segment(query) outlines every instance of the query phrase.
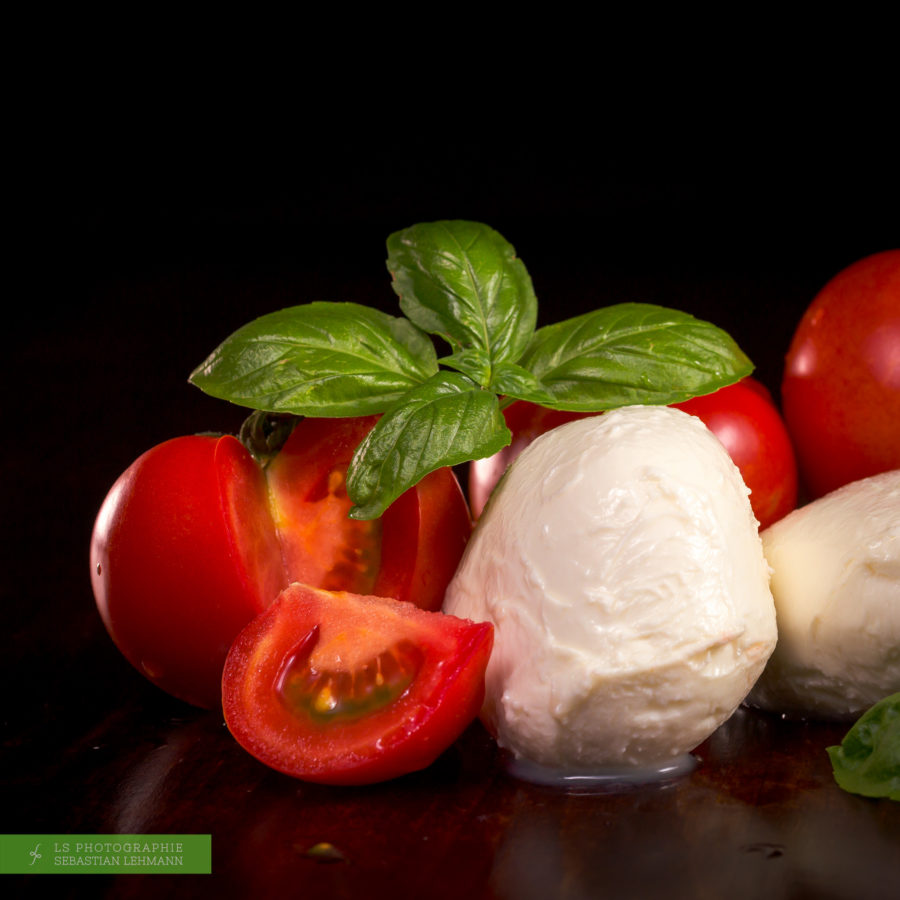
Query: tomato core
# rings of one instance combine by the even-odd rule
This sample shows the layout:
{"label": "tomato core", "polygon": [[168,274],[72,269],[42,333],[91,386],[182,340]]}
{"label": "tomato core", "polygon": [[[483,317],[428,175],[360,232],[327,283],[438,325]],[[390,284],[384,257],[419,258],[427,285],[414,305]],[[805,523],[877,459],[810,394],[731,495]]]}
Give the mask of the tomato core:
{"label": "tomato core", "polygon": [[315,625],[286,658],[275,685],[279,699],[292,716],[305,716],[318,726],[332,726],[361,719],[372,713],[388,707],[406,692],[417,676],[424,659],[422,651],[410,640],[401,640],[352,671],[313,664],[311,657],[319,641],[319,626]]}

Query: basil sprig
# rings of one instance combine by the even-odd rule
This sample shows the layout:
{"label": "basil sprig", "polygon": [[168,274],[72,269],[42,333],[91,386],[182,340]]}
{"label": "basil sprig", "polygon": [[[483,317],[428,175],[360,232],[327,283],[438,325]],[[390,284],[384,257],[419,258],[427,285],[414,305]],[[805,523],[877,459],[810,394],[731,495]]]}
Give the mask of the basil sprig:
{"label": "basil sprig", "polygon": [[[714,391],[751,373],[753,365],[726,332],[687,314],[647,304],[622,303],[536,330],[537,302],[528,271],[504,237],[483,224],[461,220],[418,224],[388,237],[388,266],[404,317],[394,317],[357,304],[314,302],[263,316],[235,332],[192,373],[190,381],[209,394],[257,410],[307,416],[330,417],[382,414],[376,426],[357,450],[348,472],[347,488],[354,505],[350,516],[361,519],[377,518],[400,495],[434,469],[492,455],[512,440],[500,409],[514,400],[526,400],[561,410],[599,411],[629,404],[669,404]],[[438,359],[431,334],[446,341],[450,351]]]}
{"label": "basil sprig", "polygon": [[831,762],[836,783],[845,791],[873,798],[887,798],[900,802],[900,692],[885,698],[862,715],[845,736],[841,744],[826,748]]}

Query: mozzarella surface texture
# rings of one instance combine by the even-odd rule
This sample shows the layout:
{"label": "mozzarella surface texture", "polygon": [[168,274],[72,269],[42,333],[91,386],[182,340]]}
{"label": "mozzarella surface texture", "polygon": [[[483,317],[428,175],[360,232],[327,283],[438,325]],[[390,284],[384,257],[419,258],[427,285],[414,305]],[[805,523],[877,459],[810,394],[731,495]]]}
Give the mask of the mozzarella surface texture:
{"label": "mozzarella surface texture", "polygon": [[772,583],[779,633],[779,644],[749,700],[752,704],[782,713],[830,718],[852,717],[892,693],[900,691],[900,469],[849,484],[797,510],[762,532],[764,551],[773,572]]}
{"label": "mozzarella surface texture", "polygon": [[483,719],[500,744],[520,757],[545,766],[590,769],[661,764],[696,747],[729,717],[755,683],[776,642],[775,616],[766,563],[746,487],[725,449],[699,419],[666,407],[628,407],[562,426],[541,436],[520,455],[496,488],[478,524],[445,600],[445,612],[495,624],[495,642],[487,673]]}

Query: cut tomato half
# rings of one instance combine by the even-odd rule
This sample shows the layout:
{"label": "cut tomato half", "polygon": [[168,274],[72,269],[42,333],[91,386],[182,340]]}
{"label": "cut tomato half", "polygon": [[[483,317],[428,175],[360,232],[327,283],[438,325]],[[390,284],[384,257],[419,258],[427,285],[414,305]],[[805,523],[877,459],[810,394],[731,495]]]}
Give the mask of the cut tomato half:
{"label": "cut tomato half", "polygon": [[454,741],[480,711],[484,695],[484,675],[493,642],[493,626],[421,609],[403,601],[293,584],[241,632],[228,655],[223,676],[223,707],[228,728],[243,747],[269,767],[304,780],[328,784],[363,784],[386,780],[427,767]]}
{"label": "cut tomato half", "polygon": [[328,590],[389,597],[410,602],[426,610],[440,610],[444,592],[457,567],[472,528],[465,497],[451,468],[443,468],[432,472],[398,498],[378,520],[362,521],[349,518],[352,503],[346,491],[346,472],[356,449],[375,425],[377,416],[342,419],[302,419],[266,472],[273,519],[278,532],[289,582],[307,583]]}

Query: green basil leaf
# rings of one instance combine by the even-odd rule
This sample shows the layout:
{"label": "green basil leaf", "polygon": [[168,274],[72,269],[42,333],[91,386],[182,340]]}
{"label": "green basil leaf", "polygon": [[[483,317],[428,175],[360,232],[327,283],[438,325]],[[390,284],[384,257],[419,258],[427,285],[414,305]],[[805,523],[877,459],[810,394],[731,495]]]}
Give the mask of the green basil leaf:
{"label": "green basil leaf", "polygon": [[476,349],[467,349],[447,357],[440,358],[438,362],[461,372],[486,389],[513,399],[521,399],[540,404],[553,402],[553,398],[532,373],[517,364],[505,361],[501,361],[492,365],[490,359],[485,351]]}
{"label": "green basil leaf", "polygon": [[501,362],[494,367],[493,378],[489,385],[490,389],[501,395],[518,400],[524,400],[543,405],[553,402],[553,397],[533,374],[526,369],[513,363]]}
{"label": "green basil leaf", "polygon": [[492,367],[490,357],[486,351],[475,348],[469,348],[439,359],[438,363],[462,372],[482,387],[486,387],[490,384],[492,375]]}
{"label": "green basil leaf", "polygon": [[233,333],[191,374],[190,381],[210,395],[256,409],[322,417],[358,416],[383,412],[412,387],[425,381],[439,369],[432,340],[408,321],[359,304],[314,302],[262,316]]}
{"label": "green basil leaf", "polygon": [[843,790],[868,797],[885,798],[900,802],[900,693],[895,693],[876,704],[859,719],[848,732],[840,745],[826,748],[832,765],[835,780]]}
{"label": "green basil leaf", "polygon": [[511,435],[506,425],[495,394],[482,390],[469,378],[456,372],[441,372],[425,383],[411,390],[404,399],[383,416],[357,449],[347,473],[347,491],[355,505],[350,514],[355,519],[369,519],[379,517],[395,499],[433,470],[491,455],[510,443]]}
{"label": "green basil leaf", "polygon": [[388,268],[393,277],[393,286],[405,315],[424,331],[444,337],[454,349],[477,348],[487,352],[492,361],[509,360],[515,362],[527,346],[536,325],[537,301],[529,274],[511,245],[497,232],[483,224],[464,221],[441,221],[416,225],[388,237]]}
{"label": "green basil leaf", "polygon": [[528,368],[551,394],[554,402],[543,404],[553,408],[574,411],[595,411],[633,404],[667,405],[717,390],[749,374],[754,367],[732,338],[720,328],[682,312],[648,304],[626,303],[607,307],[539,329],[518,364]]}

